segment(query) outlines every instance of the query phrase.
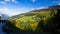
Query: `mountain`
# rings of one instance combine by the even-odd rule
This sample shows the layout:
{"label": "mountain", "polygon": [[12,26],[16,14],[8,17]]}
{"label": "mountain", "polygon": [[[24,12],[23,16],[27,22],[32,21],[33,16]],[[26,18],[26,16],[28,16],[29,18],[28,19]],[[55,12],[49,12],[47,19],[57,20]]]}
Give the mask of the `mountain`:
{"label": "mountain", "polygon": [[[42,28],[42,29],[39,30],[43,30],[43,28],[42,28],[43,26],[45,26],[51,22],[51,19],[54,17],[55,14],[57,14],[57,9],[59,9],[60,6],[57,5],[57,6],[50,6],[50,7],[48,7],[48,9],[34,10],[34,11],[32,11],[14,16],[8,19],[9,21],[11,21],[14,26],[16,26],[18,28],[23,30],[29,30],[30,28],[31,30],[36,30],[36,29],[38,25]],[[56,9],[53,9],[53,8],[56,8]],[[53,9],[52,11],[50,10]],[[52,8],[50,9],[50,8]],[[53,11],[53,13],[52,12]],[[58,7],[58,8],[57,7]],[[51,25],[51,24],[50,25]],[[42,26],[42,27],[41,26]]]}
{"label": "mountain", "polygon": [[2,14],[1,19],[4,20],[8,19],[10,17],[8,15],[4,14]]}
{"label": "mountain", "polygon": [[60,5],[55,5],[57,6],[51,6],[47,9],[60,9]]}

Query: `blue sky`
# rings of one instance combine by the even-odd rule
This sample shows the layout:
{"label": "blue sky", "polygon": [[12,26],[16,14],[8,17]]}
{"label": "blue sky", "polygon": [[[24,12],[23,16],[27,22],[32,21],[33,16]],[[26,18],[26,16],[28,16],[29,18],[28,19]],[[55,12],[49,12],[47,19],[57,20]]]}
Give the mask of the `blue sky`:
{"label": "blue sky", "polygon": [[59,4],[60,6],[60,0],[0,0],[0,13],[6,14],[10,16],[18,15],[19,14],[27,12],[34,10],[46,8],[50,6],[58,5]]}

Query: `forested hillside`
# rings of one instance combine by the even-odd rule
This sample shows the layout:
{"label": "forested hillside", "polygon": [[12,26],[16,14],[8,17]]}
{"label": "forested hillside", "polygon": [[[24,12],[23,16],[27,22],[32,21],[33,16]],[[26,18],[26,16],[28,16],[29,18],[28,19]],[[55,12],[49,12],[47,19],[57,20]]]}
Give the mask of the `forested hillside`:
{"label": "forested hillside", "polygon": [[[51,14],[51,11],[48,9],[44,9],[40,10],[36,10],[29,12],[17,15],[10,18],[8,20],[12,22],[12,24],[18,28],[23,30],[27,30],[31,29],[32,30],[36,30],[36,29],[38,25],[38,23],[39,25],[41,21],[41,27],[42,25],[43,24],[43,26],[46,26],[47,23],[50,23],[46,21],[50,20],[50,19],[55,16],[53,15],[57,13],[57,10],[54,10],[54,14]],[[42,22],[43,20],[43,23]]]}

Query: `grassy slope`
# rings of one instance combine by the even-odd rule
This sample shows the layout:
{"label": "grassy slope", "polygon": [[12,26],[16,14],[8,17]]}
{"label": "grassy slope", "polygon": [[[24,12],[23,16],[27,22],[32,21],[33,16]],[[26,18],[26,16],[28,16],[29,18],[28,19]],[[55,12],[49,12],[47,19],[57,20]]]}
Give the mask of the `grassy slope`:
{"label": "grassy slope", "polygon": [[[54,15],[49,14],[51,13],[50,10],[35,10],[37,11],[33,11],[26,13],[14,16],[8,19],[9,20],[13,23],[12,24],[18,28],[19,28],[23,30],[29,30],[27,29],[35,30],[37,28],[38,24],[41,20],[42,18],[44,21],[44,25],[48,24],[47,23],[46,21]],[[56,9],[55,12],[56,14]]]}

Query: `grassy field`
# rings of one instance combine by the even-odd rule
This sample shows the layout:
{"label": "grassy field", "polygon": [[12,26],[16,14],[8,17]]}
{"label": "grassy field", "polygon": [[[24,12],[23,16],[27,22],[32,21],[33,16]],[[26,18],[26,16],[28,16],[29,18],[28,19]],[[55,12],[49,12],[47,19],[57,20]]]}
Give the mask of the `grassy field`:
{"label": "grassy field", "polygon": [[[20,29],[25,30],[36,30],[38,25],[42,19],[44,22],[43,24],[44,26],[48,23],[46,22],[54,16],[52,14],[51,16],[51,11],[49,10],[45,10],[39,11],[41,10],[37,11],[39,10],[35,11],[33,11],[21,14],[14,16],[8,19],[8,20],[12,22],[13,25]],[[54,10],[55,14],[57,13],[56,9],[55,12]]]}

